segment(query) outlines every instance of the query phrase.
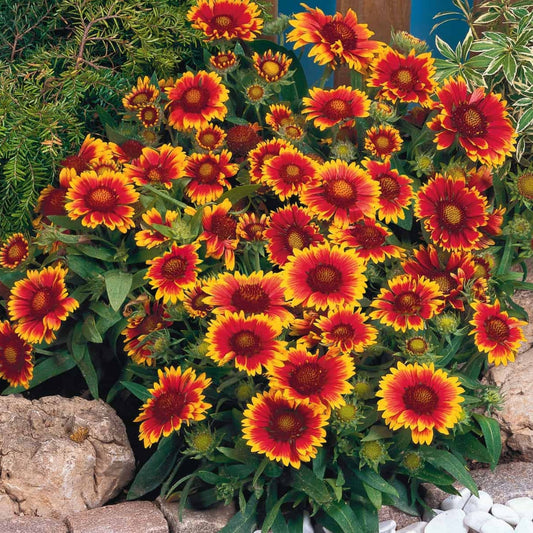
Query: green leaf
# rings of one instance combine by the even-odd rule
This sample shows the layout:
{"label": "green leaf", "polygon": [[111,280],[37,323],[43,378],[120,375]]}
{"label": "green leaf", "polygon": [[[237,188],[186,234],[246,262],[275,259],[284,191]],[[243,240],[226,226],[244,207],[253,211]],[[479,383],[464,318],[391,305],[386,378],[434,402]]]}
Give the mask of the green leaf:
{"label": "green leaf", "polygon": [[155,453],[150,458],[142,467],[136,476],[127,494],[127,500],[137,499],[161,485],[174,466],[175,461],[179,451],[179,440],[177,435],[174,431],[169,437],[162,438]]}
{"label": "green leaf", "polygon": [[[88,345],[81,339],[82,343],[74,341],[71,347],[73,357],[85,380],[91,394],[95,399],[99,399],[98,384],[98,378],[95,367],[94,367],[89,350]],[[79,328],[80,331],[78,335],[74,332],[74,338],[81,334],[82,325],[81,323],[76,326],[75,330]]]}
{"label": "green leaf", "polygon": [[88,314],[85,318],[82,327],[82,332],[87,341],[95,343],[102,343],[103,340],[97,328],[95,318],[93,314]]}
{"label": "green leaf", "polygon": [[360,533],[365,530],[361,528],[361,525],[359,520],[350,506],[344,502],[335,502],[326,507],[325,511],[339,526],[344,533]]}
{"label": "green leaf", "polygon": [[95,262],[83,256],[79,255],[69,254],[67,257],[68,268],[85,280],[92,278],[101,273],[105,270]]}
{"label": "green leaf", "polygon": [[375,489],[369,485],[363,482],[363,487],[367,495],[370,502],[376,509],[380,509],[382,505],[382,495],[383,493]]}
{"label": "green leaf", "polygon": [[104,275],[106,288],[111,307],[117,312],[127,297],[132,285],[133,276],[129,273],[117,270],[107,271]]}
{"label": "green leaf", "polygon": [[144,403],[151,397],[149,390],[144,386],[140,384],[134,382],[124,381],[120,381],[121,385],[128,390],[136,397]]}
{"label": "green leaf", "polygon": [[256,519],[257,498],[253,494],[246,504],[245,509],[238,512],[232,517],[226,526],[219,531],[219,533],[250,533],[255,523]]}
{"label": "green leaf", "polygon": [[395,488],[381,477],[381,476],[372,470],[365,468],[355,472],[355,475],[364,483],[383,493],[389,494],[394,497],[398,497],[399,496]]}
{"label": "green leaf", "polygon": [[473,417],[481,428],[487,449],[490,456],[490,462],[492,467],[496,466],[500,458],[502,446],[499,423],[494,419],[481,414],[473,413]]}
{"label": "green leaf", "polygon": [[293,478],[292,487],[301,491],[320,504],[325,504],[331,501],[331,496],[325,483],[321,480],[308,468],[303,466],[293,472]]}
{"label": "green leaf", "polygon": [[220,198],[220,202],[227,198],[234,205],[243,198],[252,196],[261,186],[260,184],[252,184],[250,185],[246,185],[238,186],[225,192]]}
{"label": "green leaf", "polygon": [[267,505],[267,514],[261,528],[262,533],[267,533],[272,527],[276,520],[279,515],[280,508],[286,500],[294,495],[294,491],[289,491],[282,497],[277,499],[274,505],[271,507]]}
{"label": "green leaf", "polygon": [[[35,365],[32,379],[29,384],[30,389],[54,377],[64,373],[70,370],[76,366],[75,360],[67,353],[58,353],[53,356],[42,359]],[[17,393],[20,393],[26,390],[22,385],[17,387],[8,387],[2,391],[2,395]]]}
{"label": "green leaf", "polygon": [[437,35],[435,37],[435,44],[437,49],[442,55],[448,59],[453,60],[457,59],[455,53],[452,49],[448,43],[447,43]]}
{"label": "green leaf", "polygon": [[472,432],[460,435],[456,435],[452,442],[450,443],[450,447],[457,453],[462,456],[483,463],[491,463],[492,460],[487,448],[480,442]]}
{"label": "green leaf", "polygon": [[84,255],[97,259],[108,262],[112,262],[115,258],[115,254],[108,249],[91,245],[81,244],[72,247]]}
{"label": "green leaf", "polygon": [[510,84],[514,81],[517,71],[518,66],[515,57],[509,51],[504,58],[503,66],[503,70],[505,77]]}
{"label": "green leaf", "polygon": [[529,107],[524,113],[522,113],[517,122],[516,131],[520,133],[528,129],[532,125],[533,121],[533,107]]}
{"label": "green leaf", "polygon": [[447,451],[427,446],[419,448],[423,458],[429,463],[436,467],[444,470],[454,477],[458,481],[471,490],[474,495],[478,496],[478,490],[474,481],[464,465],[454,455]]}

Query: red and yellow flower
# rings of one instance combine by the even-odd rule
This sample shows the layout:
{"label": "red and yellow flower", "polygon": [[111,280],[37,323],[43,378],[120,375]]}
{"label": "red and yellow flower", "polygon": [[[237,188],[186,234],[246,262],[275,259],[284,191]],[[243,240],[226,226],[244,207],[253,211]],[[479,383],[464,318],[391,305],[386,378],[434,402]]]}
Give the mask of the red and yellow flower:
{"label": "red and yellow flower", "polygon": [[274,82],[279,80],[284,77],[287,73],[292,61],[287,55],[280,52],[274,52],[270,49],[260,55],[255,51],[252,56],[253,67],[259,76],[268,82]]}
{"label": "red and yellow flower", "polygon": [[384,160],[388,160],[395,153],[401,150],[403,142],[397,129],[389,125],[381,125],[377,126],[372,126],[366,133],[364,144],[365,149],[371,153],[371,154]]}
{"label": "red and yellow flower", "polygon": [[401,247],[387,242],[387,240],[392,234],[386,227],[371,219],[366,218],[346,227],[332,224],[329,229],[331,242],[349,247],[354,249],[356,253],[365,263],[369,260],[376,262],[382,262],[391,257],[401,258],[404,252]]}
{"label": "red and yellow flower", "polygon": [[185,165],[186,155],[182,148],[178,146],[174,147],[168,144],[164,144],[156,150],[150,147],[143,148],[141,156],[133,162],[124,166],[124,173],[126,177],[138,186],[149,185],[162,185],[168,189],[172,188],[172,181],[177,179],[183,176]]}
{"label": "red and yellow flower", "polygon": [[302,461],[308,462],[317,455],[318,447],[322,446],[325,441],[326,432],[324,428],[328,422],[328,416],[322,405],[310,403],[308,399],[300,400],[295,400],[285,397],[281,391],[266,391],[255,396],[247,406],[242,423],[244,439],[253,452],[264,454],[268,459],[281,462],[286,466],[300,467]]}
{"label": "red and yellow flower", "polygon": [[388,281],[389,288],[382,288],[379,295],[370,305],[377,309],[370,313],[371,318],[376,319],[385,325],[392,326],[394,330],[404,332],[408,329],[418,330],[424,328],[425,321],[433,317],[443,304],[442,293],[438,284],[423,277],[417,278],[407,275],[399,275]]}
{"label": "red and yellow flower", "polygon": [[230,128],[226,133],[226,143],[229,149],[239,158],[244,158],[248,156],[249,152],[255,148],[262,140],[262,139],[258,132],[262,129],[257,123],[247,123],[249,124],[236,125]]}
{"label": "red and yellow flower", "polygon": [[13,329],[11,324],[7,321],[0,321],[0,378],[6,379],[11,387],[22,386],[27,389],[33,376],[33,370],[34,366],[32,360],[33,347],[16,333]]}
{"label": "red and yellow flower", "polygon": [[295,124],[295,118],[293,113],[289,107],[285,105],[281,104],[271,104],[269,107],[269,112],[265,116],[265,121],[274,131],[278,132],[282,128],[291,125]]}
{"label": "red and yellow flower", "polygon": [[301,99],[304,106],[302,113],[307,115],[305,119],[309,121],[313,120],[316,127],[323,130],[356,117],[365,117],[369,115],[370,101],[366,94],[359,90],[343,85],[334,89],[328,90],[317,88],[310,89],[309,96]]}
{"label": "red and yellow flower", "polygon": [[137,81],[137,85],[131,89],[131,90],[122,100],[124,108],[131,111],[136,111],[146,106],[154,103],[157,99],[160,93],[159,89],[153,84],[151,82],[149,76],[144,76],[143,78],[139,77]]}
{"label": "red and yellow flower", "polygon": [[208,72],[201,70],[194,74],[190,72],[186,72],[175,82],[174,87],[165,88],[169,101],[165,106],[169,113],[168,118],[168,124],[178,130],[182,131],[191,128],[198,129],[207,126],[213,119],[224,120],[227,110],[225,103],[229,97],[228,89],[221,83],[221,77],[214,72]]}
{"label": "red and yellow flower", "polygon": [[481,302],[475,302],[471,304],[474,310],[473,320],[469,323],[475,327],[469,334],[474,335],[474,341],[479,351],[488,353],[488,363],[493,363],[497,366],[501,364],[506,365],[509,361],[513,363],[520,344],[526,340],[522,329],[527,323],[516,318],[510,317],[506,311],[502,311],[500,307],[500,303],[497,299],[493,304],[489,304]]}
{"label": "red and yellow flower", "polygon": [[382,42],[370,40],[373,32],[369,31],[366,24],[359,24],[356,13],[350,8],[344,16],[339,11],[332,15],[326,15],[320,8],[311,8],[302,3],[308,12],[297,13],[288,23],[295,28],[287,36],[287,42],[294,42],[294,49],[308,45],[312,45],[309,55],[319,65],[330,65],[334,70],[337,65],[346,63],[350,68],[359,72],[364,72],[382,47]]}
{"label": "red and yellow flower", "polygon": [[194,153],[188,157],[184,175],[190,179],[184,190],[187,197],[194,202],[201,205],[217,200],[223,193],[225,189],[231,189],[228,179],[236,174],[238,170],[238,164],[230,163],[232,154],[225,149],[221,153],[217,154],[211,152],[206,154]]}
{"label": "red and yellow flower", "polygon": [[279,319],[284,324],[288,323],[293,317],[292,313],[288,311],[284,296],[284,291],[280,284],[280,274],[272,272],[265,273],[258,271],[245,275],[238,272],[232,273],[223,273],[210,281],[203,290],[208,295],[204,299],[205,303],[212,306],[214,313],[219,314],[229,311],[235,313],[243,312],[247,316],[257,314],[264,314],[270,317]]}
{"label": "red and yellow flower", "polygon": [[227,198],[222,203],[212,206],[206,206],[203,212],[202,221],[203,231],[198,238],[201,241],[205,241],[207,249],[206,253],[206,257],[212,257],[219,260],[224,255],[224,264],[229,271],[235,269],[235,253],[239,240],[236,232],[237,222],[234,216],[229,213],[232,207],[231,203]]}
{"label": "red and yellow flower", "polygon": [[224,142],[226,134],[223,129],[216,125],[210,124],[197,130],[195,135],[195,139],[198,144],[201,148],[205,150],[212,151],[216,150],[222,146]]}
{"label": "red and yellow flower", "polygon": [[301,305],[319,310],[341,306],[355,306],[362,297],[366,288],[366,278],[363,273],[364,268],[362,260],[358,258],[354,251],[337,246],[331,246],[328,242],[301,250],[294,249],[294,255],[288,257],[287,263],[283,266],[281,282],[285,292],[285,297],[294,306]]}
{"label": "red and yellow flower", "polygon": [[164,219],[161,214],[155,207],[143,213],[142,218],[144,224],[141,225],[147,228],[137,232],[136,232],[134,236],[137,246],[141,247],[152,248],[168,242],[170,238],[162,234],[159,230],[153,229],[154,225],[164,225],[171,229],[173,224],[179,217],[179,212],[170,210],[166,211]]}
{"label": "red and yellow flower", "polygon": [[352,390],[352,386],[348,380],[356,374],[353,359],[346,355],[329,353],[323,356],[319,356],[318,352],[311,353],[302,348],[288,349],[287,358],[269,367],[269,384],[272,390],[281,390],[288,399],[299,400],[307,399],[312,403],[321,404],[328,409],[339,407],[346,403],[342,395],[349,394]]}
{"label": "red and yellow flower", "polygon": [[265,240],[264,233],[267,227],[267,215],[263,214],[259,216],[253,212],[251,213],[243,213],[239,217],[236,229],[237,235],[244,241],[260,241]]}
{"label": "red and yellow flower", "polygon": [[262,181],[264,163],[271,158],[279,155],[282,149],[287,148],[295,148],[289,142],[279,138],[276,138],[261,142],[248,153],[248,161],[250,168],[250,181],[253,183],[258,183]]}
{"label": "red and yellow flower", "polygon": [[220,74],[224,74],[233,70],[238,67],[238,59],[235,53],[229,51],[221,51],[216,54],[211,56],[209,59],[210,64],[213,69]]}
{"label": "red and yellow flower", "polygon": [[448,435],[450,430],[459,420],[462,414],[462,409],[460,405],[465,399],[460,394],[465,391],[460,385],[459,378],[450,376],[442,369],[435,370],[434,365],[404,364],[399,362],[396,368],[392,368],[390,373],[384,376],[380,382],[380,387],[376,394],[380,399],[377,405],[378,410],[383,411],[382,416],[391,429],[396,430],[404,427],[411,430],[412,441],[416,444],[430,444],[434,438],[434,429],[443,434]]}
{"label": "red and yellow flower", "polygon": [[182,299],[182,304],[189,316],[203,318],[214,309],[204,301],[207,295],[204,289],[208,281],[203,279],[198,279],[192,288],[185,290]]}
{"label": "red and yellow flower", "polygon": [[374,218],[380,192],[379,184],[361,167],[354,163],[350,163],[340,160],[326,162],[320,166],[317,175],[317,180],[302,190],[301,200],[319,220],[332,220],[339,225],[347,225],[365,217]]}
{"label": "red and yellow flower", "polygon": [[124,174],[109,171],[97,176],[96,171],[85,171],[71,181],[70,186],[67,191],[65,209],[70,219],[75,220],[81,217],[82,225],[92,228],[103,225],[112,230],[118,229],[122,234],[135,225],[133,220],[134,210],[134,204],[139,200],[139,194]]}
{"label": "red and yellow flower", "polygon": [[295,205],[291,205],[279,209],[272,214],[267,228],[264,235],[268,242],[266,246],[270,261],[278,265],[283,265],[288,261],[288,257],[294,254],[294,250],[301,250],[323,242],[324,238],[320,232],[317,224],[312,221],[312,217],[301,207]]}
{"label": "red and yellow flower", "polygon": [[487,201],[476,189],[467,187],[464,179],[447,177],[437,174],[434,178],[420,188],[415,198],[414,214],[418,218],[423,220],[424,227],[434,243],[446,250],[459,250],[468,251],[476,248],[482,236],[480,229],[488,222]]}
{"label": "red and yellow flower", "polygon": [[55,333],[70,314],[79,307],[79,302],[73,298],[68,296],[65,281],[67,270],[59,266],[50,266],[40,270],[27,270],[25,278],[15,282],[8,303],[9,318],[14,322],[14,330],[25,341],[32,344],[44,342],[51,343],[55,338]]}
{"label": "red and yellow flower", "polygon": [[342,306],[329,310],[327,315],[319,317],[313,324],[320,333],[321,343],[329,348],[331,353],[338,353],[363,352],[366,347],[375,344],[378,332],[376,328],[366,322],[369,318],[359,310],[355,310],[353,307]]}
{"label": "red and yellow flower", "polygon": [[29,243],[25,236],[21,233],[17,232],[8,237],[7,239],[0,248],[0,266],[9,269],[15,269],[27,259],[29,254]]}
{"label": "red and yellow flower", "polygon": [[162,299],[164,303],[172,302],[174,305],[182,295],[184,290],[193,287],[197,279],[198,267],[200,261],[197,252],[199,244],[189,244],[181,246],[173,244],[170,250],[165,253],[160,257],[155,258],[146,262],[149,267],[145,277],[153,288],[157,289],[156,296],[157,299]]}
{"label": "red and yellow flower", "polygon": [[376,216],[388,223],[392,222],[397,223],[399,219],[405,219],[405,209],[408,208],[413,197],[412,179],[405,175],[400,175],[396,169],[391,169],[390,161],[375,161],[365,158],[362,162],[363,166],[367,169],[371,177],[379,183],[380,187],[379,205]]}
{"label": "red and yellow flower", "polygon": [[281,148],[279,154],[265,160],[262,169],[262,181],[267,184],[282,201],[294,195],[300,195],[303,189],[315,180],[317,174],[318,166],[316,162],[296,149],[292,148]]}
{"label": "red and yellow flower", "polygon": [[248,0],[200,0],[188,11],[187,18],[192,23],[192,27],[202,31],[209,41],[221,39],[229,40],[236,39],[251,41],[259,34],[263,26],[263,20],[258,5]]}
{"label": "red and yellow flower", "polygon": [[227,311],[217,316],[209,325],[205,338],[208,345],[207,356],[220,365],[233,361],[237,370],[243,370],[251,376],[259,374],[276,359],[284,359],[286,355],[285,351],[286,341],[277,340],[282,331],[282,324],[280,320],[263,314],[257,314],[246,316],[244,312],[234,313]]}
{"label": "red and yellow flower", "polygon": [[158,125],[161,117],[161,108],[157,105],[151,104],[147,104],[139,109],[136,116],[145,128],[152,128]]}
{"label": "red and yellow flower", "polygon": [[59,163],[61,167],[73,169],[78,174],[87,170],[91,170],[91,161],[103,155],[110,150],[109,145],[100,139],[87,135],[82,144],[77,154],[73,155],[67,157]]}
{"label": "red and yellow flower", "polygon": [[175,431],[179,431],[184,422],[188,427],[191,421],[199,421],[205,419],[205,411],[212,406],[205,401],[204,391],[211,384],[211,378],[206,378],[205,372],[197,376],[195,370],[189,367],[184,371],[180,368],[171,367],[158,370],[158,380],[149,391],[151,397],[143,404],[140,414],[134,421],[141,422],[139,440],[142,440],[146,448],[159,441],[161,436],[166,437]]}
{"label": "red and yellow flower", "polygon": [[385,48],[372,64],[371,75],[367,83],[371,87],[379,87],[381,96],[393,102],[399,101],[410,103],[418,103],[424,106],[430,106],[432,102],[431,97],[437,85],[433,77],[436,71],[431,53],[416,54],[413,48],[407,56],[390,48]]}
{"label": "red and yellow flower", "polygon": [[440,112],[428,123],[428,127],[436,132],[435,141],[439,150],[448,149],[456,139],[465,150],[467,156],[474,161],[479,161],[489,166],[500,166],[509,155],[514,151],[516,134],[510,121],[506,107],[506,101],[502,99],[501,95],[490,92],[486,94],[484,88],[478,88],[469,93],[465,80],[460,76],[456,79],[448,79],[437,92],[440,102]]}

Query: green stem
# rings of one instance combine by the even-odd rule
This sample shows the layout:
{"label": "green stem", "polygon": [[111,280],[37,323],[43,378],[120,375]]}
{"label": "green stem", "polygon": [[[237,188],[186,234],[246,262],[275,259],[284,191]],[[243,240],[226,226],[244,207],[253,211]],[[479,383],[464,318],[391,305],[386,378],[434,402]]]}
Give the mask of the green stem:
{"label": "green stem", "polygon": [[173,198],[166,193],[157,189],[151,185],[147,184],[143,186],[145,190],[147,190],[160,197],[172,203],[177,206],[182,207],[180,208],[184,209],[190,206],[180,201]]}

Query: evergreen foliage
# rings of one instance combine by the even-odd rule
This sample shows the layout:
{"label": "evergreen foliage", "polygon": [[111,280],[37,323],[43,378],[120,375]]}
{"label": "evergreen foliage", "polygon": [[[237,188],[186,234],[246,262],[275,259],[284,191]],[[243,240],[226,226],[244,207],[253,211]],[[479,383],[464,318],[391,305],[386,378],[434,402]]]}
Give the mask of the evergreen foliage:
{"label": "evergreen foliage", "polygon": [[97,112],[100,107],[115,113],[120,107],[121,98],[137,76],[154,72],[162,78],[174,75],[181,70],[197,43],[197,37],[186,21],[186,13],[191,4],[190,0],[43,0],[38,2],[0,0],[0,198],[0,236],[28,229],[33,206],[41,189],[54,180],[58,162],[67,154],[74,153],[88,132],[97,133],[100,129]]}

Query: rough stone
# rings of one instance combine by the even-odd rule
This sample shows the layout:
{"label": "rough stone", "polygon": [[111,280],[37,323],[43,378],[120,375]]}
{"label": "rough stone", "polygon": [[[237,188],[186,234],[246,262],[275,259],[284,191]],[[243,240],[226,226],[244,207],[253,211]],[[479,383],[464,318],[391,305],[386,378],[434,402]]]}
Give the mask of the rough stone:
{"label": "rough stone", "polygon": [[[491,368],[486,377],[487,382],[498,385],[504,398],[503,410],[495,412],[495,418],[499,421],[505,446],[510,450],[520,454],[520,460],[529,462],[533,462],[533,348],[523,353],[518,355],[514,363]],[[530,307],[533,308],[533,300]]]}
{"label": "rough stone", "polygon": [[84,511],[69,516],[66,520],[70,533],[130,533],[134,532],[151,533],[169,533],[169,527],[162,513],[153,502],[143,501],[132,501]]}
{"label": "rough stone", "polygon": [[395,533],[396,531],[396,522],[393,520],[385,520],[387,521],[379,522],[379,533]]}
{"label": "rough stone", "polygon": [[31,401],[19,396],[0,397],[0,493],[8,496],[16,514],[33,515],[61,519],[72,513],[100,506],[118,494],[133,476],[135,463],[123,423],[111,407],[102,401],[89,401],[78,397],[69,399],[58,396],[51,396]]}
{"label": "rough stone", "polygon": [[488,492],[492,497],[495,503],[500,503],[504,504],[509,499],[520,497],[529,497],[533,498],[533,464],[524,462],[513,462],[515,463],[502,464],[498,465],[493,472],[487,468],[478,469],[470,472],[479,489]]}
{"label": "rough stone", "polygon": [[428,522],[422,521],[418,522],[416,522],[406,527],[396,531],[396,533],[424,533],[425,528]]}
{"label": "rough stone", "polygon": [[378,518],[379,522],[384,522],[388,520],[392,520],[396,522],[396,528],[402,528],[415,522],[420,521],[420,517],[411,515],[404,512],[392,506],[384,506],[379,509],[378,514]]}
{"label": "rough stone", "polygon": [[8,519],[0,520],[0,532],[5,533],[67,533],[67,526],[61,521],[49,518],[27,516],[23,517],[15,517]]}
{"label": "rough stone", "polygon": [[[513,296],[513,301],[524,308],[530,315],[530,319],[527,325],[523,329],[526,340],[520,347],[518,351],[519,355],[527,351],[533,347],[533,315],[530,310],[533,310],[533,291],[517,291]],[[531,271],[527,274],[531,277]]]}
{"label": "rough stone", "polygon": [[[426,503],[430,508],[434,509],[440,509],[442,503],[450,494],[433,485],[429,483],[423,483],[422,486],[424,490],[424,499]],[[453,485],[455,489],[459,491],[464,487],[456,481]]]}
{"label": "rough stone", "polygon": [[233,504],[226,506],[222,505],[214,507],[210,509],[199,511],[188,509],[184,509],[181,522],[179,519],[178,512],[179,503],[175,502],[171,502],[158,498],[156,502],[166,519],[168,523],[171,533],[216,533],[225,526],[235,513],[235,508]]}
{"label": "rough stone", "polygon": [[0,520],[3,519],[11,518],[15,516],[18,509],[18,505],[4,492],[0,494]]}

